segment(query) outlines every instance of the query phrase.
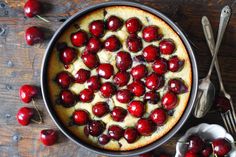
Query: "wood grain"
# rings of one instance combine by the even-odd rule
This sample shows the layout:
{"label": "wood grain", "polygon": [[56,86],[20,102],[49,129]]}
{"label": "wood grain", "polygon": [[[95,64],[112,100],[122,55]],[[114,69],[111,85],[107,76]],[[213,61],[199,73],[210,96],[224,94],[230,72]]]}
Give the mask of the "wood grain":
{"label": "wood grain", "polygon": [[[88,6],[102,2],[107,0],[73,0],[69,1],[65,0],[41,0],[44,9],[42,16],[51,21],[51,23],[46,23],[35,18],[25,18],[23,12],[23,8],[25,1],[21,0],[0,0],[0,93],[0,153],[2,157],[36,157],[40,156],[44,157],[81,157],[88,156],[92,157],[98,156],[76,145],[67,139],[64,135],[60,134],[59,143],[54,146],[48,147],[43,146],[38,139],[40,130],[47,128],[56,128],[48,114],[41,98],[37,100],[44,117],[44,125],[31,124],[25,127],[19,126],[16,121],[15,114],[20,107],[25,106],[18,98],[18,89],[23,84],[32,84],[40,86],[40,70],[42,58],[49,39],[53,33],[62,23],[66,19],[78,11]],[[211,60],[211,56],[205,41],[200,22],[203,15],[208,16],[213,26],[213,27],[216,36],[218,26],[220,10],[226,4],[231,6],[233,10],[232,16],[221,46],[219,56],[219,60],[226,89],[232,96],[235,103],[236,101],[236,49],[235,45],[236,37],[236,24],[235,1],[231,0],[144,0],[134,0],[159,10],[168,16],[182,28],[190,40],[196,45],[195,52],[198,64],[199,76],[202,77],[206,75]],[[176,141],[188,128],[203,122],[223,124],[218,113],[212,110],[204,119],[196,119],[191,117],[175,137],[159,148],[155,152],[166,151],[174,155]],[[39,26],[46,29],[48,40],[41,44],[31,47],[27,46],[24,40],[24,30],[28,27],[33,25]],[[212,78],[214,83],[218,88],[217,78],[214,70]],[[26,106],[32,106],[31,104]]]}

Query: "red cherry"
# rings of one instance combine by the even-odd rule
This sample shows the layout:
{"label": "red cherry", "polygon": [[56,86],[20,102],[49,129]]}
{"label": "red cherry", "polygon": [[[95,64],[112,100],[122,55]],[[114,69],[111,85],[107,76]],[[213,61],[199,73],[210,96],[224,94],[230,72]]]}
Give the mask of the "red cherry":
{"label": "red cherry", "polygon": [[205,147],[201,152],[201,155],[204,157],[208,157],[213,153],[212,146],[210,144],[206,146]]}
{"label": "red cherry", "polygon": [[117,53],[116,58],[116,64],[117,68],[121,71],[125,71],[131,67],[132,65],[132,59],[130,54],[126,52],[122,51],[121,51]]}
{"label": "red cherry", "polygon": [[127,112],[124,108],[120,107],[114,107],[111,113],[112,118],[114,121],[121,122],[124,120],[127,114]]}
{"label": "red cherry", "polygon": [[157,40],[159,36],[158,33],[158,27],[156,26],[150,25],[152,26],[148,26],[143,29],[142,34],[142,38],[147,42],[151,42]]}
{"label": "red cherry", "polygon": [[100,89],[101,85],[101,82],[99,77],[97,76],[91,76],[87,81],[87,85],[88,89],[95,91]]}
{"label": "red cherry", "polygon": [[128,72],[121,72],[123,71],[116,73],[116,75],[114,76],[114,80],[113,78],[115,84],[120,87],[127,85],[128,81],[129,83],[130,76]]}
{"label": "red cherry", "polygon": [[95,116],[100,117],[104,116],[105,115],[109,112],[109,107],[107,103],[105,102],[98,102],[92,107],[92,111]]}
{"label": "red cherry", "polygon": [[224,113],[228,111],[228,109],[229,111],[231,107],[229,99],[225,98],[227,97],[218,96],[217,98],[216,96],[215,103],[217,108],[220,112]]}
{"label": "red cherry", "polygon": [[127,89],[120,89],[122,90],[118,90],[116,94],[116,99],[121,103],[129,103],[133,97],[132,93]]}
{"label": "red cherry", "polygon": [[87,43],[88,37],[87,33],[85,31],[81,30],[77,31],[79,32],[72,33],[70,38],[71,40],[71,44],[72,42],[73,46],[79,47],[83,46]]}
{"label": "red cherry", "polygon": [[110,141],[110,137],[108,135],[104,134],[103,134],[99,136],[98,139],[99,144],[104,145],[108,143]]}
{"label": "red cherry", "polygon": [[198,154],[190,151],[188,151],[186,152],[184,157],[200,157]]}
{"label": "red cherry", "polygon": [[143,102],[141,101],[133,101],[129,103],[128,108],[129,113],[133,116],[138,118],[143,116],[143,115],[145,111],[145,106]]}
{"label": "red cherry", "polygon": [[93,100],[94,96],[94,92],[92,90],[88,89],[86,89],[82,90],[79,94],[79,100],[82,102],[91,102]]}
{"label": "red cherry", "polygon": [[108,132],[109,136],[111,139],[118,140],[123,136],[124,132],[124,131],[120,126],[116,125],[111,125],[110,127],[109,125]]}
{"label": "red cherry", "polygon": [[31,18],[39,14],[40,14],[41,9],[41,5],[39,1],[35,0],[29,0],[25,3],[24,8],[24,12],[25,16],[29,17],[30,18]]}
{"label": "red cherry", "polygon": [[145,62],[145,60],[143,56],[144,55],[138,55],[134,57],[134,61],[139,62]]}
{"label": "red cherry", "polygon": [[19,90],[19,95],[22,101],[22,102],[27,103],[31,102],[34,97],[35,99],[36,95],[37,97],[38,91],[37,87],[30,85],[22,85]]}
{"label": "red cherry", "polygon": [[144,58],[147,62],[151,62],[154,61],[160,56],[159,49],[157,46],[153,45],[150,45],[148,46],[143,49],[143,53],[142,53]]}
{"label": "red cherry", "polygon": [[111,16],[107,19],[106,23],[106,27],[107,29],[112,31],[116,31],[121,28],[123,23],[121,19],[116,16]]}
{"label": "red cherry", "polygon": [[95,54],[101,49],[102,45],[99,39],[95,37],[91,37],[88,42],[88,43],[86,47],[88,51],[89,52]]}
{"label": "red cherry", "polygon": [[91,69],[96,68],[99,64],[99,58],[97,57],[98,56],[90,53],[85,53],[87,54],[83,54],[81,58],[82,58],[83,62],[87,67]]}
{"label": "red cherry", "polygon": [[114,52],[115,51],[119,50],[121,46],[121,44],[118,38],[114,35],[113,35],[109,37],[104,41],[104,48],[108,51]]}
{"label": "red cherry", "polygon": [[75,103],[75,95],[69,90],[62,90],[60,94],[61,103],[62,103],[64,107],[70,107],[74,105]]}
{"label": "red cherry", "polygon": [[175,45],[172,41],[168,40],[162,40],[159,45],[160,45],[160,50],[161,54],[168,55],[172,54],[173,53],[175,49]]}
{"label": "red cherry", "polygon": [[148,136],[152,134],[155,130],[156,128],[154,123],[149,119],[142,118],[138,120],[137,125],[136,127],[139,133],[143,136]]}
{"label": "red cherry", "polygon": [[141,38],[135,35],[130,35],[127,39],[126,43],[127,45],[127,49],[128,47],[129,51],[133,52],[137,52],[141,50],[142,48],[142,42]]}
{"label": "red cherry", "polygon": [[182,80],[178,79],[171,79],[170,81],[169,79],[168,86],[169,90],[177,94],[183,93],[187,92],[188,88],[187,87]]}
{"label": "red cherry", "polygon": [[139,19],[135,17],[128,19],[125,23],[128,33],[132,34],[136,33],[141,30],[142,26],[142,25]]}
{"label": "red cherry", "polygon": [[67,47],[67,48],[63,50],[65,51],[60,52],[60,59],[62,63],[66,65],[70,64],[74,61],[76,57],[76,53],[75,49]]}
{"label": "red cherry", "polygon": [[151,112],[151,113],[150,117],[153,122],[160,126],[161,125],[163,125],[166,121],[167,117],[166,113],[163,109],[159,108],[155,109]]}
{"label": "red cherry", "polygon": [[189,144],[188,147],[188,150],[194,153],[199,153],[204,147],[204,143],[202,139],[197,135],[194,134],[188,137]]}
{"label": "red cherry", "polygon": [[110,64],[107,63],[103,63],[99,65],[97,69],[97,71],[98,75],[102,77],[103,78],[108,79],[113,75],[114,71],[113,66]]}
{"label": "red cherry", "polygon": [[104,34],[104,22],[101,20],[96,20],[92,22],[89,24],[89,30],[92,35],[96,37],[102,37]]}
{"label": "red cherry", "polygon": [[105,127],[104,123],[100,121],[93,120],[89,122],[87,126],[87,129],[90,135],[94,136],[98,136],[102,134],[105,129]]}
{"label": "red cherry", "polygon": [[218,139],[216,139],[212,141],[213,149],[214,153],[218,156],[224,156],[228,154],[231,150],[231,145],[226,139],[220,138]]}
{"label": "red cherry", "polygon": [[100,91],[103,97],[108,98],[114,95],[116,91],[116,90],[115,86],[111,83],[110,82],[107,82],[103,83],[100,89]]}
{"label": "red cherry", "polygon": [[162,58],[157,58],[159,59],[156,59],[152,66],[152,68],[154,71],[155,72],[159,75],[162,75],[166,73],[168,69],[168,63],[166,59]]}
{"label": "red cherry", "polygon": [[145,92],[144,99],[145,101],[150,103],[153,104],[157,104],[157,103],[159,100],[160,99],[159,94],[154,91],[150,91],[146,93]]}
{"label": "red cherry", "polygon": [[157,90],[163,86],[164,84],[164,78],[162,76],[158,76],[156,73],[152,73],[146,77],[146,80],[145,84],[148,89],[153,90]]}
{"label": "red cherry", "polygon": [[41,130],[40,135],[40,139],[43,144],[47,146],[51,146],[51,145],[55,144],[58,138],[57,132],[55,130],[51,129],[44,129],[46,130]]}
{"label": "red cherry", "polygon": [[180,60],[177,56],[174,56],[170,58],[168,62],[168,70],[170,70],[172,72],[176,72],[180,70],[183,66],[184,64],[184,60]]}
{"label": "red cherry", "polygon": [[90,118],[89,119],[89,115],[87,111],[81,110],[75,110],[72,116],[73,118],[73,122],[78,125],[84,125],[88,123]]}
{"label": "red cherry", "polygon": [[138,131],[134,128],[127,128],[124,132],[124,138],[126,139],[128,143],[133,143],[137,140],[139,132],[138,134]]}
{"label": "red cherry", "polygon": [[18,123],[24,126],[28,125],[34,114],[34,110],[33,108],[23,107],[19,109],[17,113],[16,117],[18,121]]}
{"label": "red cherry", "polygon": [[33,26],[28,28],[27,28],[25,32],[25,39],[27,44],[30,45],[34,45],[34,44],[42,42],[44,39],[44,33],[40,30],[41,29],[35,26]]}
{"label": "red cherry", "polygon": [[138,96],[138,97],[143,95],[145,92],[145,86],[143,82],[141,81],[135,81],[133,82],[127,86],[130,91],[136,96]]}
{"label": "red cherry", "polygon": [[140,154],[139,157],[154,157],[153,154],[153,152],[146,152],[148,153]]}
{"label": "red cherry", "polygon": [[78,83],[83,84],[85,81],[86,83],[86,81],[90,76],[90,71],[83,69],[79,69],[75,75],[75,82]]}
{"label": "red cherry", "polygon": [[164,94],[161,100],[162,106],[167,110],[172,110],[177,104],[178,100],[176,95],[172,92],[168,92]]}
{"label": "red cherry", "polygon": [[147,67],[143,64],[139,64],[141,65],[138,65],[132,68],[130,74],[131,72],[132,77],[136,80],[139,80],[146,76],[148,72]]}
{"label": "red cherry", "polygon": [[73,81],[73,79],[69,73],[65,71],[61,71],[63,72],[58,73],[56,77],[56,81],[58,84],[59,85],[63,88],[68,88]]}

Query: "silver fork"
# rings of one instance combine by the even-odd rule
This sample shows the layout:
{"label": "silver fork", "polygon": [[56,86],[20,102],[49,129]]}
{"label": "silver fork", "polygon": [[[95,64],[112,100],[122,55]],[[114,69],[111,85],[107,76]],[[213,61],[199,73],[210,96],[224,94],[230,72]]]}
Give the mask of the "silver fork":
{"label": "silver fork", "polygon": [[[231,96],[227,93],[224,87],[223,83],[219,66],[218,60],[216,58],[215,65],[215,66],[217,73],[220,85],[220,94],[229,100],[231,109],[223,113],[221,113],[221,116],[224,122],[226,128],[228,132],[233,133],[231,134],[236,134],[236,118],[235,111]],[[215,44],[212,28],[210,23],[207,17],[205,16],[203,16],[202,19],[202,24],[204,32],[205,37],[208,44],[208,46],[212,55],[214,54]]]}

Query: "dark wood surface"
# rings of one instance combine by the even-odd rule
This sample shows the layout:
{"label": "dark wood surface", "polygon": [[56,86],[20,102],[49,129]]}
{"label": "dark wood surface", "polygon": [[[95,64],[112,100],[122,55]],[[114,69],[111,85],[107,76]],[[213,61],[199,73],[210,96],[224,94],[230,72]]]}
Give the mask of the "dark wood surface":
{"label": "dark wood surface", "polygon": [[[56,128],[45,108],[42,99],[37,100],[44,117],[44,124],[40,125],[35,124],[31,124],[25,127],[20,126],[16,121],[15,115],[18,109],[23,106],[32,106],[23,104],[19,99],[18,94],[19,87],[23,84],[34,84],[40,86],[40,70],[42,58],[48,41],[32,47],[26,45],[24,38],[24,30],[28,27],[34,25],[45,28],[49,38],[62,23],[66,19],[81,9],[107,0],[95,0],[91,1],[87,0],[42,0],[44,8],[44,12],[42,15],[51,21],[51,23],[46,23],[35,18],[25,18],[23,12],[24,0],[0,0],[0,153],[2,157],[30,157],[34,156],[57,157],[73,157],[98,156],[82,148],[70,141],[60,133],[59,143],[50,147],[44,147],[38,139],[40,130],[47,128]],[[201,78],[206,75],[211,60],[211,56],[204,37],[200,21],[203,15],[207,15],[213,26],[214,33],[216,36],[218,26],[220,11],[224,5],[230,5],[233,10],[232,16],[225,34],[219,54],[219,61],[226,89],[232,96],[235,103],[236,101],[236,48],[235,44],[236,38],[236,6],[235,1],[231,0],[144,0],[136,0],[136,1],[159,10],[165,14],[178,24],[184,31],[188,37],[195,45],[195,53],[198,64],[199,77]],[[196,119],[191,116],[187,122],[174,138],[170,140],[164,145],[155,151],[165,151],[174,154],[176,141],[188,128],[203,122],[210,123],[215,123],[223,125],[220,115],[213,110],[203,119]],[[218,89],[217,76],[214,70],[212,80]]]}

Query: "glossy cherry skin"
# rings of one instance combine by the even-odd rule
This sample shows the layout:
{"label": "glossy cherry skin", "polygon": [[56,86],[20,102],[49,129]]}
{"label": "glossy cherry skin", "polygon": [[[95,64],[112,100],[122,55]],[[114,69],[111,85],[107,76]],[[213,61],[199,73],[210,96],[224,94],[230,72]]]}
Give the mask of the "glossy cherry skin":
{"label": "glossy cherry skin", "polygon": [[75,95],[69,90],[62,90],[60,94],[60,98],[61,102],[62,103],[64,107],[70,107],[74,105],[75,103]]}
{"label": "glossy cherry skin", "polygon": [[37,87],[30,85],[22,85],[19,90],[19,96],[22,101],[22,102],[27,103],[31,102],[34,97],[35,99],[36,95],[37,97],[38,91]]}
{"label": "glossy cherry skin", "polygon": [[159,59],[156,59],[152,66],[153,71],[159,75],[162,75],[166,73],[168,69],[168,63],[166,59],[162,58],[157,58]]}
{"label": "glossy cherry skin", "polygon": [[56,131],[52,129],[44,129],[46,130],[41,130],[40,135],[40,139],[43,144],[47,146],[51,146],[51,145],[55,144],[58,138],[58,136],[57,131]]}
{"label": "glossy cherry skin", "polygon": [[125,129],[124,133],[124,137],[128,143],[134,143],[137,139],[139,135],[138,131],[134,128],[129,128]]}
{"label": "glossy cherry skin", "polygon": [[82,58],[83,62],[87,67],[91,69],[96,68],[99,64],[99,58],[97,57],[98,56],[90,53],[85,53],[87,54],[83,54],[81,58]]}
{"label": "glossy cherry skin", "polygon": [[183,66],[184,64],[184,60],[180,60],[177,56],[173,56],[169,59],[168,64],[168,70],[172,72],[176,72],[180,70]]}
{"label": "glossy cherry skin", "polygon": [[231,107],[229,106],[231,106],[230,103],[229,99],[227,99],[227,98],[222,96],[218,96],[217,98],[216,96],[215,103],[215,104],[218,110],[223,113],[228,112],[226,111],[230,110]]}
{"label": "glossy cherry skin", "polygon": [[86,89],[82,90],[79,94],[79,100],[82,102],[91,102],[93,100],[94,96],[94,92],[92,90],[88,89]]}
{"label": "glossy cherry skin", "polygon": [[102,37],[104,34],[104,28],[105,26],[103,21],[101,20],[96,20],[92,22],[89,24],[89,30],[92,35],[96,37]]}
{"label": "glossy cherry skin", "polygon": [[88,41],[87,46],[86,47],[88,52],[95,54],[102,48],[102,44],[99,39],[95,37],[91,37]]}
{"label": "glossy cherry skin", "polygon": [[116,16],[110,16],[106,21],[106,27],[108,30],[115,31],[119,30],[122,26],[123,24],[122,20],[118,17]]}
{"label": "glossy cherry skin", "polygon": [[143,78],[147,75],[148,71],[146,66],[143,64],[139,64],[141,65],[138,65],[132,68],[130,74],[131,72],[132,77],[136,80],[139,80]]}
{"label": "glossy cherry skin", "polygon": [[111,116],[114,121],[121,122],[124,120],[127,114],[127,112],[124,108],[120,107],[116,106],[118,107],[114,107],[111,113]]}
{"label": "glossy cherry skin", "polygon": [[134,94],[134,95],[140,97],[138,96],[142,96],[145,92],[145,86],[143,82],[141,81],[135,81],[133,82],[126,87]]}
{"label": "glossy cherry skin", "polygon": [[142,25],[139,19],[135,17],[131,18],[130,18],[125,22],[126,28],[128,32],[128,33],[132,34],[136,33],[141,30],[142,26]]}
{"label": "glossy cherry skin", "polygon": [[108,113],[109,111],[109,107],[107,103],[105,102],[98,102],[92,107],[92,111],[94,115],[98,117],[102,117]]}
{"label": "glossy cherry skin", "polygon": [[89,116],[89,115],[87,111],[83,110],[79,109],[81,110],[75,110],[72,116],[73,118],[73,122],[77,125],[84,125],[88,123],[90,119]]}
{"label": "glossy cherry skin", "polygon": [[159,36],[158,33],[158,28],[157,26],[151,25],[152,26],[148,26],[143,29],[142,34],[142,38],[145,40],[143,41],[150,42],[157,40]]}
{"label": "glossy cherry skin", "polygon": [[65,71],[61,71],[63,72],[58,73],[56,77],[56,81],[59,86],[63,88],[68,88],[73,81],[73,79],[69,73]]}
{"label": "glossy cherry skin", "polygon": [[99,144],[104,145],[108,143],[110,141],[110,137],[108,135],[104,134],[103,134],[99,136],[98,139]]}
{"label": "glossy cherry skin", "polygon": [[168,81],[168,89],[173,92],[177,94],[179,94],[187,92],[188,90],[187,86],[184,84],[183,80],[179,79],[172,79]]}
{"label": "glossy cherry skin", "polygon": [[105,129],[105,126],[103,122],[95,120],[93,120],[89,122],[87,126],[88,133],[93,136],[97,136],[96,137],[102,134]]}
{"label": "glossy cherry skin", "polygon": [[204,157],[209,157],[212,153],[213,152],[212,147],[209,143],[208,145],[204,147],[205,148],[201,151],[201,155]]}
{"label": "glossy cherry skin", "polygon": [[28,125],[30,122],[34,114],[34,110],[33,108],[23,107],[19,109],[16,116],[18,123],[24,126]]}
{"label": "glossy cherry skin", "polygon": [[159,108],[157,108],[153,110],[150,115],[150,119],[156,124],[160,126],[164,124],[165,124],[167,117],[166,113],[163,109]]}
{"label": "glossy cherry skin", "polygon": [[203,150],[204,146],[204,142],[198,135],[194,134],[188,137],[189,144],[188,147],[188,150],[194,153],[198,153]]}
{"label": "glossy cherry skin", "polygon": [[200,157],[198,154],[190,151],[188,151],[186,152],[184,157]]}
{"label": "glossy cherry skin", "polygon": [[118,90],[116,94],[116,99],[121,103],[129,103],[133,97],[132,92],[131,94],[130,90],[126,89],[120,89],[122,90]]}
{"label": "glossy cherry skin", "polygon": [[148,89],[153,90],[157,90],[163,86],[164,82],[164,78],[162,76],[158,76],[156,73],[152,73],[146,77],[146,81],[145,84]]}
{"label": "glossy cherry skin", "polygon": [[161,101],[162,106],[167,110],[171,110],[175,108],[177,104],[178,100],[177,96],[172,92],[168,91],[170,92],[165,93],[162,98]]}
{"label": "glossy cherry skin", "polygon": [[87,43],[88,39],[88,36],[86,32],[82,30],[77,31],[79,32],[72,33],[70,38],[71,40],[71,42],[74,46],[79,47],[83,46]]}
{"label": "glossy cherry skin", "polygon": [[223,156],[227,155],[230,151],[231,149],[231,145],[226,139],[220,138],[218,139],[216,139],[212,141],[213,149],[214,153],[218,155],[219,156]]}
{"label": "glossy cherry skin", "polygon": [[142,119],[139,119],[137,123],[136,128],[141,135],[144,136],[148,136],[150,135],[155,131],[156,127],[154,123],[149,119],[144,118],[140,118]]}
{"label": "glossy cherry skin", "polygon": [[130,77],[130,76],[128,72],[122,71],[124,72],[121,71],[115,74],[117,75],[114,76],[114,80],[113,78],[115,84],[120,87],[127,85],[128,81],[129,83]]}
{"label": "glossy cherry skin", "polygon": [[148,91],[150,92],[146,92],[144,96],[144,101],[147,102],[151,103],[152,104],[156,104],[160,99],[160,98],[159,94],[154,91]]}
{"label": "glossy cherry skin", "polygon": [[44,33],[40,30],[41,29],[35,26],[33,26],[28,28],[27,28],[25,32],[25,39],[27,44],[30,45],[34,45],[34,44],[42,42],[44,39]]}
{"label": "glossy cherry skin", "polygon": [[24,12],[25,16],[29,17],[30,18],[31,18],[39,14],[40,14],[41,9],[41,5],[39,1],[35,0],[29,0],[25,3],[24,8]]}
{"label": "glossy cherry skin", "polygon": [[116,91],[116,90],[115,86],[111,83],[110,82],[107,82],[103,83],[100,89],[100,91],[103,97],[108,98],[114,95]]}
{"label": "glossy cherry skin", "polygon": [[118,140],[122,137],[123,137],[124,131],[120,126],[116,125],[111,125],[110,127],[109,125],[108,132],[109,136],[111,139]]}
{"label": "glossy cherry skin", "polygon": [[109,79],[114,73],[114,69],[112,65],[108,63],[103,63],[99,65],[97,69],[97,72],[99,76],[105,79]]}
{"label": "glossy cherry skin", "polygon": [[143,49],[143,53],[142,54],[144,58],[147,62],[152,62],[156,60],[160,55],[159,48],[157,46],[153,45],[150,45],[148,46]]}
{"label": "glossy cherry skin", "polygon": [[99,90],[101,86],[101,82],[99,76],[91,76],[87,81],[87,85],[88,89],[95,91]]}
{"label": "glossy cherry skin", "polygon": [[72,63],[76,58],[76,53],[75,49],[67,47],[68,48],[64,49],[61,53],[60,51],[60,59],[63,64],[67,65]]}
{"label": "glossy cherry skin", "polygon": [[161,54],[168,55],[172,54],[173,53],[175,49],[175,45],[172,41],[168,40],[162,40],[159,45],[160,46],[160,50]]}
{"label": "glossy cherry skin", "polygon": [[132,34],[133,35],[131,35],[127,38],[126,43],[127,47],[129,50],[130,51],[135,53],[141,50],[142,48],[142,42],[141,38],[137,36]]}
{"label": "glossy cherry skin", "polygon": [[78,83],[82,84],[86,82],[87,78],[88,80],[90,76],[90,71],[83,69],[79,69],[75,75],[75,82]]}
{"label": "glossy cherry skin", "polygon": [[109,37],[104,41],[104,47],[107,51],[114,52],[120,49],[121,45],[121,44],[118,38],[114,35],[113,35]]}
{"label": "glossy cherry skin", "polygon": [[132,65],[132,59],[130,54],[126,52],[122,51],[121,51],[117,53],[116,58],[116,64],[117,68],[121,71],[125,71],[131,67]]}
{"label": "glossy cherry skin", "polygon": [[145,106],[143,102],[141,101],[135,101],[137,100],[130,102],[128,106],[128,110],[131,115],[138,118],[142,117],[145,112]]}

